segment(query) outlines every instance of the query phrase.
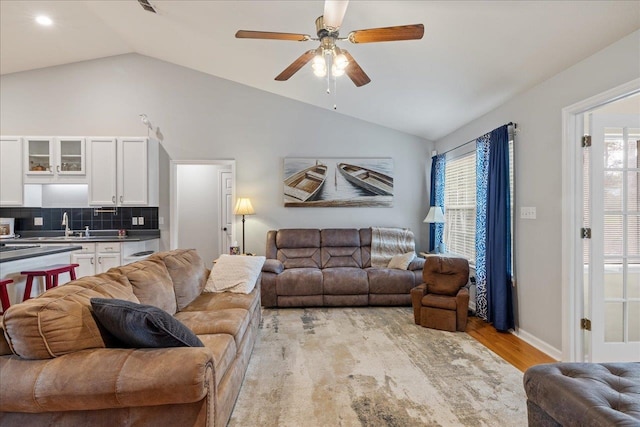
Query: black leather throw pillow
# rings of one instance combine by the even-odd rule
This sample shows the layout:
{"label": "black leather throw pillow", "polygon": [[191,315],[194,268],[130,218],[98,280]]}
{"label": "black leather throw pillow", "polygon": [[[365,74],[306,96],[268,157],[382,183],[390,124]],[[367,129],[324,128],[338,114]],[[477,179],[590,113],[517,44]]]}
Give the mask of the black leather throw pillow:
{"label": "black leather throw pillow", "polygon": [[124,344],[134,348],[196,347],[203,347],[204,345],[196,335],[184,325],[164,310],[153,306],[139,304],[132,302],[118,299],[98,298],[91,298],[90,300],[95,318],[110,333]]}

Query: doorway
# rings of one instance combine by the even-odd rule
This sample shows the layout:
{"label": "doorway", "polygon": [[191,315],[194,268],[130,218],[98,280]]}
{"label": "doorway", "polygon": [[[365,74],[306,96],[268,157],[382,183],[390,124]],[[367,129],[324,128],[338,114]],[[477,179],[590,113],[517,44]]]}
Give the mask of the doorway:
{"label": "doorway", "polygon": [[207,267],[211,268],[214,260],[222,254],[229,241],[234,239],[235,234],[234,223],[228,214],[233,211],[231,205],[235,192],[235,160],[209,160],[207,161],[171,161],[171,216],[170,245],[171,249],[180,248],[195,248]]}
{"label": "doorway", "polygon": [[[609,362],[640,358],[640,342],[636,336],[640,331],[633,327],[640,310],[640,279],[634,272],[640,265],[640,255],[637,251],[639,214],[637,180],[640,174],[637,167],[638,151],[637,135],[640,130],[640,78],[629,83],[563,109],[563,228],[562,243],[563,265],[563,356],[562,361]],[[591,138],[582,140],[587,133]]]}

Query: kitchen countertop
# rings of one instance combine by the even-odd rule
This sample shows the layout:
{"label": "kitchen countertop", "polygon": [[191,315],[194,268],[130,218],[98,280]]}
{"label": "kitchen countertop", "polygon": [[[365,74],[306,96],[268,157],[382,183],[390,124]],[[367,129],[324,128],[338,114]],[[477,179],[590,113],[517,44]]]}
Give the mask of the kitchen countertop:
{"label": "kitchen countertop", "polygon": [[0,263],[15,261],[28,258],[32,258],[47,255],[66,252],[70,252],[76,250],[81,250],[83,246],[45,247],[40,246],[38,247],[32,247],[4,252],[0,252]]}
{"label": "kitchen countertop", "polygon": [[37,234],[25,232],[20,238],[6,239],[0,240],[0,244],[14,245],[19,244],[42,245],[68,243],[76,244],[89,243],[112,242],[130,242],[145,241],[160,238],[159,230],[151,230],[147,232],[137,232],[135,233],[129,232],[126,237],[118,237],[117,234],[95,232],[89,237],[80,237],[78,236],[66,237],[49,233],[41,233]]}

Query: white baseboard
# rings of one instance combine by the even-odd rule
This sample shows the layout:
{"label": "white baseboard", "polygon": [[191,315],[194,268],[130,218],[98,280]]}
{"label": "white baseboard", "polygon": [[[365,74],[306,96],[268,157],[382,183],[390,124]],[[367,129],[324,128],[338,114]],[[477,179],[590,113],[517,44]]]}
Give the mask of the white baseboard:
{"label": "white baseboard", "polygon": [[516,331],[511,331],[511,333],[515,335],[519,338],[556,360],[561,361],[562,359],[562,351],[552,346],[520,328]]}

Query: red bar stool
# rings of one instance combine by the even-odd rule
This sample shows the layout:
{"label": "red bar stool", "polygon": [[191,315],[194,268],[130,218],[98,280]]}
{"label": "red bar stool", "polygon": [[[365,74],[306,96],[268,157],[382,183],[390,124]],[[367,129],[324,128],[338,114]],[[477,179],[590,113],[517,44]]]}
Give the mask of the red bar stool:
{"label": "red bar stool", "polygon": [[29,299],[31,295],[32,285],[34,277],[45,277],[45,283],[46,291],[54,287],[58,286],[58,275],[62,273],[69,272],[71,280],[76,280],[75,268],[79,266],[79,264],[56,264],[36,270],[22,271],[21,275],[28,275],[23,298],[23,302]]}
{"label": "red bar stool", "polygon": [[0,280],[0,302],[2,310],[0,314],[4,313],[10,306],[10,301],[8,296],[7,287],[8,284],[13,283],[13,279],[3,279],[5,280]]}

